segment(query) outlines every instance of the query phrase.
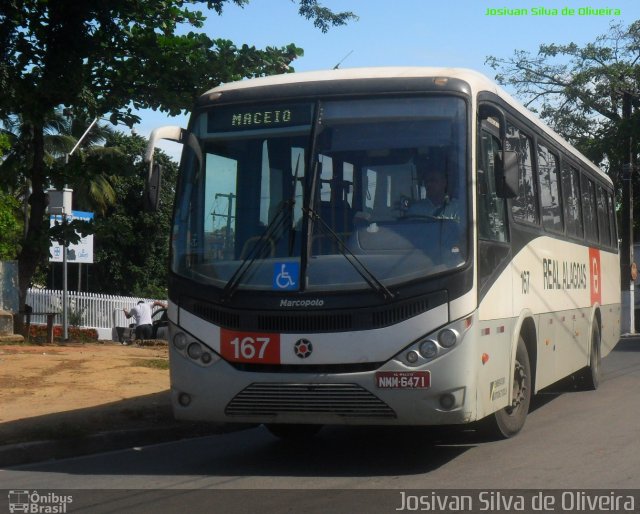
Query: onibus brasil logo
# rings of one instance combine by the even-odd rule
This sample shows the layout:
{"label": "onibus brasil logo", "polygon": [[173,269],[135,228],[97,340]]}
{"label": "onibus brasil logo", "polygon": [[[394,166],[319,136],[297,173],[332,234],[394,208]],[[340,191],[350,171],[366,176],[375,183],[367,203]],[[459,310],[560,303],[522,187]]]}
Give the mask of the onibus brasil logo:
{"label": "onibus brasil logo", "polygon": [[19,512],[39,514],[60,514],[67,513],[67,505],[73,502],[72,496],[68,495],[61,495],[51,492],[41,494],[37,491],[21,490],[9,490],[8,496],[9,508],[9,513],[14,513]]}

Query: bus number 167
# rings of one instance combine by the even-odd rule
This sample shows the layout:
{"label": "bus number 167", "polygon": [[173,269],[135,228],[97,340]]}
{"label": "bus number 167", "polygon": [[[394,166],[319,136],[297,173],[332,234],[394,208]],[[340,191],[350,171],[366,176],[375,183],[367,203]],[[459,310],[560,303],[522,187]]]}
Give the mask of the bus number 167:
{"label": "bus number 167", "polygon": [[280,363],[280,338],[279,334],[258,333],[248,332],[239,332],[221,329],[221,351],[222,355],[226,360],[236,362],[272,363]]}
{"label": "bus number 167", "polygon": [[258,337],[254,339],[253,337],[245,337],[241,339],[237,337],[229,342],[234,349],[234,358],[237,360],[252,360],[256,358],[263,361],[265,353],[271,339],[267,337]]}

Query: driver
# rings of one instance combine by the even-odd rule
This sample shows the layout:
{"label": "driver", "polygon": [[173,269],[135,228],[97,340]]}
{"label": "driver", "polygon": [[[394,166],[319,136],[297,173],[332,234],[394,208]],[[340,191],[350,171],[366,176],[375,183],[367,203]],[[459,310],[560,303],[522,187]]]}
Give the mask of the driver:
{"label": "driver", "polygon": [[446,170],[442,169],[430,167],[422,172],[422,176],[423,182],[426,187],[426,198],[414,202],[409,205],[407,213],[410,217],[411,215],[422,216],[430,216],[438,218],[453,219],[459,219],[458,201],[454,198],[450,198],[447,192],[448,183]]}

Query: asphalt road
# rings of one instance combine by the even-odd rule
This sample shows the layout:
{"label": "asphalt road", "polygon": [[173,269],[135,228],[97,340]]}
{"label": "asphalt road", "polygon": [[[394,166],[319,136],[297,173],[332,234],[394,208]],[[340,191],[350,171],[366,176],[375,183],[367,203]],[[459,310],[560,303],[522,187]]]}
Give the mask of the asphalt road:
{"label": "asphalt road", "polygon": [[[625,339],[603,362],[603,379],[597,392],[575,392],[566,387],[537,396],[523,432],[508,441],[483,441],[473,433],[447,429],[330,427],[303,444],[291,445],[275,439],[262,427],[237,432],[70,459],[40,463],[0,470],[0,490],[72,491],[77,497],[73,512],[140,512],[179,512],[185,501],[198,512],[208,506],[219,512],[356,512],[391,512],[403,504],[402,491],[419,490],[440,493],[444,489],[484,491],[500,489],[521,490],[602,490],[611,497],[618,490],[640,489],[640,339]],[[484,497],[493,504],[474,502],[474,507],[502,507],[503,498]],[[640,508],[640,496],[633,507]],[[0,496],[0,512],[4,500]]]}

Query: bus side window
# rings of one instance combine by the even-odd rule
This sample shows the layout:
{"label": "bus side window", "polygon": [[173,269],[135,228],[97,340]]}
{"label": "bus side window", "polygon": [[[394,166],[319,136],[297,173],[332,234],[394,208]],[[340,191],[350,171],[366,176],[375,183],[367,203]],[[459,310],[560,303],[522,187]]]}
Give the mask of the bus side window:
{"label": "bus side window", "polygon": [[510,249],[509,244],[505,244],[508,240],[506,210],[506,199],[498,197],[496,190],[496,181],[495,176],[496,164],[501,157],[501,146],[499,137],[491,131],[482,129],[479,144],[478,166],[477,173],[477,216],[478,238],[478,275],[479,285],[481,290],[486,284],[490,284],[489,277],[501,269],[508,260]]}
{"label": "bus side window", "polygon": [[519,173],[519,189],[518,196],[512,200],[512,210],[514,218],[518,220],[536,224],[539,222],[538,207],[538,199],[537,182],[534,175],[534,170],[532,152],[533,145],[530,137],[524,134],[520,129],[507,122],[507,150],[516,151],[518,155]]}
{"label": "bus side window", "polygon": [[601,244],[607,247],[612,247],[612,241],[609,220],[609,211],[610,207],[608,204],[608,198],[605,190],[601,186],[597,186],[597,206],[598,230]]}
{"label": "bus side window", "polygon": [[496,192],[495,169],[496,160],[500,158],[500,143],[497,137],[484,130],[481,133],[481,144],[477,179],[478,197],[478,231],[480,239],[502,242],[507,241],[505,214],[505,199],[498,197]]}
{"label": "bus side window", "polygon": [[566,235],[581,238],[583,234],[582,214],[580,201],[579,178],[579,171],[567,164],[563,162],[562,171],[562,184],[563,204],[566,227]]}
{"label": "bus side window", "polygon": [[561,206],[561,201],[559,187],[559,169],[557,156],[550,151],[544,144],[538,144],[538,176],[540,183],[540,189],[542,212],[542,221],[545,229],[561,233],[563,232],[563,220]]}
{"label": "bus side window", "polygon": [[585,234],[587,241],[598,243],[598,228],[596,210],[596,195],[594,182],[588,178],[584,173],[581,173],[581,180],[582,204],[583,211]]}
{"label": "bus side window", "polygon": [[609,218],[610,227],[612,243],[612,248],[617,251],[618,247],[618,238],[616,221],[615,208],[615,202],[612,194],[607,192],[607,199]]}

